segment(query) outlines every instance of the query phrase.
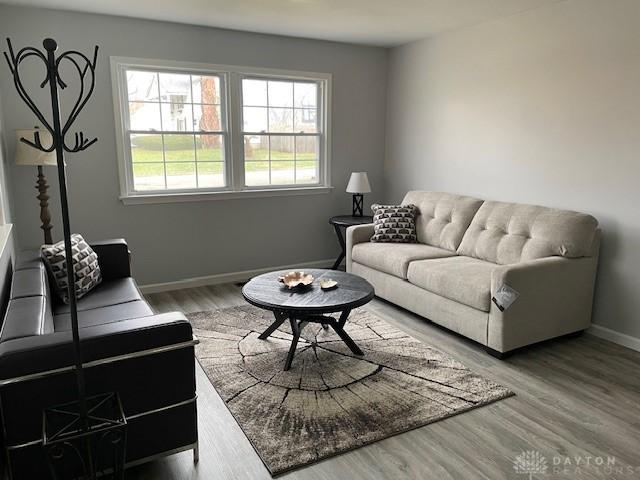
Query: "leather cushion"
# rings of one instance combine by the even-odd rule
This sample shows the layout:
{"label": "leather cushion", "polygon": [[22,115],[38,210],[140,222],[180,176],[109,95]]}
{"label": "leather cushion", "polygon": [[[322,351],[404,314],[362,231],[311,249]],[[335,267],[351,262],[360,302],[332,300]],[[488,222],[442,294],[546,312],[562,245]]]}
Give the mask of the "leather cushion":
{"label": "leather cushion", "polygon": [[425,260],[412,262],[409,266],[407,277],[409,282],[431,292],[485,312],[490,311],[491,283],[491,272],[498,267],[494,264],[473,258],[459,256],[449,258]]}
{"label": "leather cushion", "polygon": [[90,246],[98,256],[98,260],[103,280],[107,280],[116,278],[131,277],[130,262],[130,256],[127,243],[124,239],[113,239],[111,240],[104,240],[91,242]]}
{"label": "leather cushion", "polygon": [[18,254],[15,265],[15,269],[16,271],[24,269],[37,268],[43,264],[41,259],[39,250],[23,250]]}
{"label": "leather cushion", "polygon": [[[80,328],[83,328],[114,323],[126,320],[149,316],[153,315],[153,311],[145,301],[141,300],[129,302],[81,311],[78,312],[78,321]],[[55,332],[62,332],[71,330],[71,320],[70,313],[62,313],[54,316],[54,322]]]}
{"label": "leather cushion", "polygon": [[368,242],[354,245],[352,252],[352,259],[356,262],[382,272],[390,274],[403,279],[407,279],[407,270],[411,261],[431,258],[440,258],[455,255],[453,252],[427,245],[421,244],[383,243],[374,243]]}
{"label": "leather cushion", "polygon": [[0,342],[23,337],[48,334],[53,332],[53,323],[51,309],[51,305],[46,296],[31,296],[12,299],[9,302],[6,313],[0,336]]}
{"label": "leather cushion", "polygon": [[[104,281],[97,287],[84,297],[77,301],[77,307],[78,311],[83,311],[112,305],[141,300],[142,298],[140,293],[133,278],[127,277],[108,281]],[[54,315],[58,315],[70,312],[70,306],[59,301],[54,307]]]}
{"label": "leather cushion", "polygon": [[17,298],[33,296],[49,296],[47,274],[41,261],[35,268],[27,268],[16,271],[13,275],[11,285],[11,293],[10,298],[14,299]]}

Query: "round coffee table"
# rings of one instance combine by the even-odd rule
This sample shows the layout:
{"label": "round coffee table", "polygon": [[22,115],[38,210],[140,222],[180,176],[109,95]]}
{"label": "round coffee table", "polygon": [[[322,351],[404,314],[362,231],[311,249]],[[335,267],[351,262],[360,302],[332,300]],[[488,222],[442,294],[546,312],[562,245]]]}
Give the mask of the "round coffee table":
{"label": "round coffee table", "polygon": [[[265,340],[288,319],[293,335],[292,343],[283,369],[289,371],[301,332],[307,323],[320,323],[325,328],[331,327],[355,355],[363,355],[362,351],[343,329],[351,311],[371,301],[375,294],[373,286],[363,278],[345,272],[321,269],[303,270],[315,278],[312,286],[290,289],[277,280],[290,270],[272,272],[255,277],[245,284],[242,290],[243,296],[251,305],[274,312],[275,321],[258,338]],[[331,290],[322,290],[319,283],[323,279],[333,279],[339,284]],[[340,312],[338,319],[328,314]]]}

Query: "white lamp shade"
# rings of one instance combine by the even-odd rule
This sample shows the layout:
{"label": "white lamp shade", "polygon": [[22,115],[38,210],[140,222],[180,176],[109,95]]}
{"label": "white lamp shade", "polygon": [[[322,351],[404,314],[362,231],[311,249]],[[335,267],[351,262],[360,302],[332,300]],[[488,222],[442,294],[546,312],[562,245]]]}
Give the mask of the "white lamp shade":
{"label": "white lamp shade", "polygon": [[352,172],[346,190],[347,193],[367,193],[371,192],[371,187],[369,182],[368,177],[366,172]]}
{"label": "white lamp shade", "polygon": [[47,130],[35,129],[21,129],[16,131],[16,147],[15,162],[17,165],[46,166],[53,166],[57,165],[57,161],[55,151],[49,152],[43,152],[21,141],[21,137],[34,142],[35,132],[39,133],[41,143],[45,147],[49,147],[52,143],[52,136]]}

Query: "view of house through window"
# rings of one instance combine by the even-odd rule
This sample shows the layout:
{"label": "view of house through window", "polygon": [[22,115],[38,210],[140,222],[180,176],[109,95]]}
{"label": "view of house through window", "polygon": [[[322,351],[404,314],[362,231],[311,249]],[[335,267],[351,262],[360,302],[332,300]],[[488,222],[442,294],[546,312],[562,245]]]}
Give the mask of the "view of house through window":
{"label": "view of house through window", "polygon": [[328,79],[281,75],[256,75],[244,72],[214,70],[202,73],[186,70],[121,65],[119,71],[117,95],[122,114],[122,130],[124,137],[121,165],[125,170],[127,182],[123,195],[163,192],[186,192],[194,190],[218,191],[223,190],[240,191],[265,188],[314,186],[326,184],[323,172],[326,150],[323,120],[327,114],[324,87]]}
{"label": "view of house through window", "polygon": [[225,123],[222,118],[220,99],[221,79],[217,76],[209,76],[128,70],[127,83],[129,122],[129,139],[134,185],[136,191],[175,189],[179,190],[225,186]]}

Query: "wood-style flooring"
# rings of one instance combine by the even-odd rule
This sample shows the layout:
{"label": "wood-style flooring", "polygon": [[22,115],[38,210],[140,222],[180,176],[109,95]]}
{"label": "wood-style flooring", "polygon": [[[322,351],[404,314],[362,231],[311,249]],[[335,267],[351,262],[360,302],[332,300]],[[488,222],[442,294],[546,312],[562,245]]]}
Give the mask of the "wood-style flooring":
{"label": "wood-style flooring", "polygon": [[[281,476],[286,480],[417,479],[528,479],[527,471],[515,472],[513,460],[524,451],[536,451],[545,457],[546,464],[524,464],[536,479],[640,479],[640,353],[585,334],[577,338],[563,339],[532,347],[503,361],[492,358],[479,346],[381,300],[376,299],[366,306],[387,321],[423,342],[437,347],[461,361],[476,372],[512,389],[516,396],[376,443]],[[185,452],[130,469],[127,480],[165,480],[270,479],[270,474],[198,365],[197,371],[200,448],[200,462],[194,466],[191,452]],[[149,302],[159,312],[178,310],[186,313],[243,304],[239,285],[226,284],[147,295]]]}

